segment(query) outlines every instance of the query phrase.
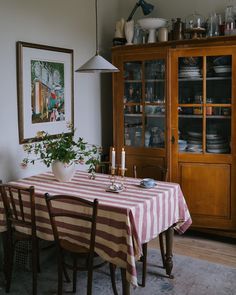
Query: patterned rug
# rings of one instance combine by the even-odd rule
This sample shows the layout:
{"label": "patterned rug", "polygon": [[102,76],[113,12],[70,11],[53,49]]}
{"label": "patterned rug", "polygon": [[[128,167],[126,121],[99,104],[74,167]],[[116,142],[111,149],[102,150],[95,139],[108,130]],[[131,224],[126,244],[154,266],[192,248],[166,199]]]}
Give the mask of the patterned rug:
{"label": "patterned rug", "polygon": [[[159,250],[149,249],[148,254],[148,271],[146,284],[145,288],[140,287],[132,290],[131,295],[155,295],[159,294],[164,295],[231,295],[236,294],[236,268],[232,268],[217,264],[209,263],[205,261],[184,256],[174,255],[174,267],[173,269],[174,279],[166,278],[164,269],[160,267],[161,261]],[[55,256],[55,252],[53,248],[48,250],[44,250],[41,256],[41,272],[38,276],[38,294],[41,295],[57,294],[57,272]],[[28,271],[24,271],[18,267],[15,267],[10,295],[31,295],[31,273]],[[104,267],[94,272],[93,287],[93,295],[113,295],[112,291],[108,267]],[[86,273],[79,273],[77,281],[77,294],[86,294]],[[117,288],[120,294],[122,294],[121,289],[120,272],[117,270]],[[5,294],[3,280],[3,275],[1,271],[0,280],[0,294]],[[65,294],[71,291],[71,284],[64,283]],[[138,263],[138,268],[139,274],[142,266]]]}

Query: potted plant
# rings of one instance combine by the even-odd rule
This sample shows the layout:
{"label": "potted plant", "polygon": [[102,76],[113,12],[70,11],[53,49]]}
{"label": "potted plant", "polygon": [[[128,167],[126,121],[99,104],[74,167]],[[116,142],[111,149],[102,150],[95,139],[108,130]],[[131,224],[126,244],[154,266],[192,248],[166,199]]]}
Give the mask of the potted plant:
{"label": "potted plant", "polygon": [[63,133],[52,137],[51,135],[43,131],[38,132],[37,137],[38,142],[31,142],[23,145],[23,148],[26,153],[26,157],[22,161],[21,166],[26,167],[30,164],[35,164],[36,161],[41,161],[48,167],[52,166],[52,170],[57,180],[62,181],[69,181],[73,176],[75,169],[75,164],[87,164],[89,173],[91,178],[95,178],[95,173],[96,167],[100,161],[99,161],[101,150],[98,146],[89,144],[80,137],[77,141],[73,139],[75,130],[71,124],[68,128],[70,131],[70,133]]}

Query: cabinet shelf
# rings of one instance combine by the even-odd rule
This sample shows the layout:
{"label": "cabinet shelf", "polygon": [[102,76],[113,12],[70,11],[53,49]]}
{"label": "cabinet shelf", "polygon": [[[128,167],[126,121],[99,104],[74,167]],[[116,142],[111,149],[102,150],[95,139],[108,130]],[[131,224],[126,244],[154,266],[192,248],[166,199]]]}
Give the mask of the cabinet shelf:
{"label": "cabinet shelf", "polygon": [[150,83],[157,82],[165,82],[165,79],[146,79],[145,82],[152,82]]}
{"label": "cabinet shelf", "polygon": [[123,82],[128,83],[140,83],[143,81],[141,80],[126,80]]}
{"label": "cabinet shelf", "polygon": [[140,114],[124,114],[125,117],[142,117],[142,116],[141,112]]}
{"label": "cabinet shelf", "polygon": [[[231,117],[231,116],[215,115],[207,115],[206,118],[217,119],[230,119]],[[201,118],[203,117],[202,113],[201,115],[192,115],[182,114],[178,116],[181,118]]]}
{"label": "cabinet shelf", "polygon": [[160,117],[164,118],[165,116],[165,114],[146,114],[146,117],[157,117],[155,118]]}
{"label": "cabinet shelf", "polygon": [[[206,81],[219,81],[230,80],[233,78],[226,76],[228,77],[206,77]],[[203,78],[201,77],[197,77],[199,78],[179,78],[178,81],[181,82],[186,82],[186,81],[190,82],[199,81],[203,81]]]}
{"label": "cabinet shelf", "polygon": [[[165,117],[165,114],[145,114],[146,117]],[[143,114],[124,114],[125,117],[142,117]]]}

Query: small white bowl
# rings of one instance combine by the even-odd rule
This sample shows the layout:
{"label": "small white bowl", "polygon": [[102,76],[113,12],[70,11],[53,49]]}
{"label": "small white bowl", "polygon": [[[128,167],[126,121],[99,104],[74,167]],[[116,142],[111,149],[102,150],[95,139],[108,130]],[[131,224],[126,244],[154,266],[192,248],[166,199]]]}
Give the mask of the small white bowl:
{"label": "small white bowl", "polygon": [[140,19],[137,21],[142,28],[148,30],[153,29],[157,29],[162,27],[166,27],[168,22],[166,19],[160,18],[142,18],[144,19]]}

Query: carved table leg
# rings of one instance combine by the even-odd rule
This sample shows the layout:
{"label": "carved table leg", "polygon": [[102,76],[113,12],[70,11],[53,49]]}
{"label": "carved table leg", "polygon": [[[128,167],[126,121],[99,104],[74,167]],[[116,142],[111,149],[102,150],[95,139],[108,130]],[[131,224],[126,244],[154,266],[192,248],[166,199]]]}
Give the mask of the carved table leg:
{"label": "carved table leg", "polygon": [[165,262],[166,274],[170,277],[168,278],[172,278],[174,277],[171,273],[173,266],[173,261],[172,259],[173,255],[172,251],[173,245],[173,241],[174,231],[173,227],[171,227],[167,229],[165,233],[166,235],[166,257]]}

